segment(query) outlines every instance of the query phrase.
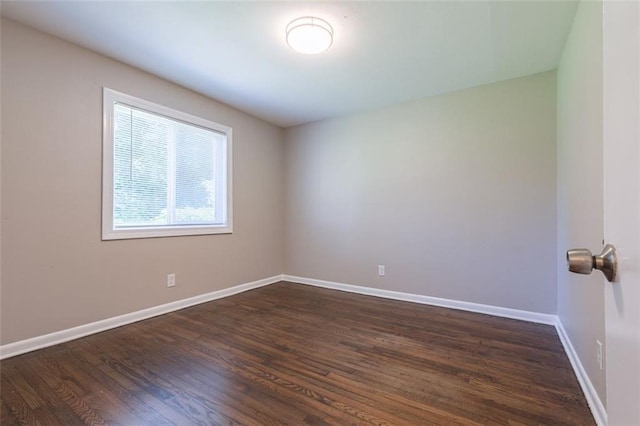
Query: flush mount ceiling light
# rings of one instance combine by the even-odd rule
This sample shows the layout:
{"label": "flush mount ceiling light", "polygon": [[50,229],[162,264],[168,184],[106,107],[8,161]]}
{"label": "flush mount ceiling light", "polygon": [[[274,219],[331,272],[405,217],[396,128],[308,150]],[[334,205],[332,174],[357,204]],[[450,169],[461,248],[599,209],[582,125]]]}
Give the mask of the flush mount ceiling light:
{"label": "flush mount ceiling light", "polygon": [[286,40],[288,45],[294,50],[300,53],[307,54],[316,54],[326,51],[331,45],[333,41],[333,29],[329,23],[321,18],[313,17],[302,17],[294,20],[289,23],[286,28]]}

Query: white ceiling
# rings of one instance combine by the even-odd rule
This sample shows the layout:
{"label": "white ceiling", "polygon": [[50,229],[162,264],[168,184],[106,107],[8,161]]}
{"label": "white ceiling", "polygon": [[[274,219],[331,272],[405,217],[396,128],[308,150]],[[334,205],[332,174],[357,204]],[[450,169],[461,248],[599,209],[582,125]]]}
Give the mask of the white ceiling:
{"label": "white ceiling", "polygon": [[[90,1],[2,2],[3,15],[135,66],[284,127],[384,106],[469,87],[554,69],[558,64],[577,6],[576,1],[454,1],[267,2],[169,1]],[[295,17],[313,15],[328,20],[334,28],[334,44],[328,52],[317,55],[296,54],[284,42],[284,27]]]}

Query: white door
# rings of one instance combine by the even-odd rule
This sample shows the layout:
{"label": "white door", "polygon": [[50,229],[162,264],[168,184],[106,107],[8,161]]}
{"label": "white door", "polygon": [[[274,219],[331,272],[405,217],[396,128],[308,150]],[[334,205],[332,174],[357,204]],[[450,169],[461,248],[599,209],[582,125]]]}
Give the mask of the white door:
{"label": "white door", "polygon": [[640,425],[640,7],[638,1],[605,0],[603,12],[603,54],[604,146],[604,217],[606,242],[615,245],[617,249],[619,270],[617,282],[605,287],[607,401],[608,425]]}

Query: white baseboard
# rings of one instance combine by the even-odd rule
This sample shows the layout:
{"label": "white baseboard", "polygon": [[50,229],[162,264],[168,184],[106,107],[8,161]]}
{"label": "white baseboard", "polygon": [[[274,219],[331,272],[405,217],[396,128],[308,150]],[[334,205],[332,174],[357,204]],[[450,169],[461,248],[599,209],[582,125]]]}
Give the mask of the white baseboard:
{"label": "white baseboard", "polygon": [[405,301],[479,313],[531,322],[551,325],[555,325],[557,321],[557,316],[550,314],[546,314],[488,305],[420,295],[395,291],[385,290],[308,278],[287,275],[283,275],[283,280],[291,282],[344,291],[396,300]]}
{"label": "white baseboard", "polygon": [[556,315],[539,313],[500,307],[407,293],[379,289],[295,276],[285,274],[281,277],[285,281],[344,291],[366,295],[443,307],[515,319],[555,326],[557,332],[584,394],[594,419],[599,426],[607,426],[607,413],[592,383],[582,365],[560,320]]}
{"label": "white baseboard", "polygon": [[360,294],[461,310],[550,325],[554,325],[582,389],[597,424],[603,426],[607,425],[607,413],[595,389],[582,365],[560,320],[556,315],[546,314],[441,298],[366,287],[288,275],[277,275],[271,277],[244,284],[165,304],[48,334],[0,346],[0,359],[7,358],[125,325],[199,304],[233,295],[282,281],[286,281]]}
{"label": "white baseboard", "polygon": [[7,358],[83,337],[89,335],[143,320],[206,302],[226,297],[281,281],[283,278],[282,274],[271,277],[192,297],[126,314],[82,325],[68,329],[0,346],[0,359]]}
{"label": "white baseboard", "polygon": [[558,318],[555,325],[558,335],[560,339],[581,387],[593,416],[598,426],[606,426],[608,421],[607,413],[597,393],[578,356],[560,319]]}

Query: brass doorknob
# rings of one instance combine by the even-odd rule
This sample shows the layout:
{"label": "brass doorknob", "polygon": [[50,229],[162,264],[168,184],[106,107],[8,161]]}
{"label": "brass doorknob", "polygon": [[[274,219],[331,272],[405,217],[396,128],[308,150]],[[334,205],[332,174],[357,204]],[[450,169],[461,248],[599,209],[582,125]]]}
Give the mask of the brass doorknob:
{"label": "brass doorknob", "polygon": [[602,271],[609,282],[614,282],[617,272],[617,260],[615,247],[611,244],[607,244],[599,255],[594,255],[587,249],[572,249],[567,251],[567,262],[569,271],[581,274],[590,274],[594,268]]}

